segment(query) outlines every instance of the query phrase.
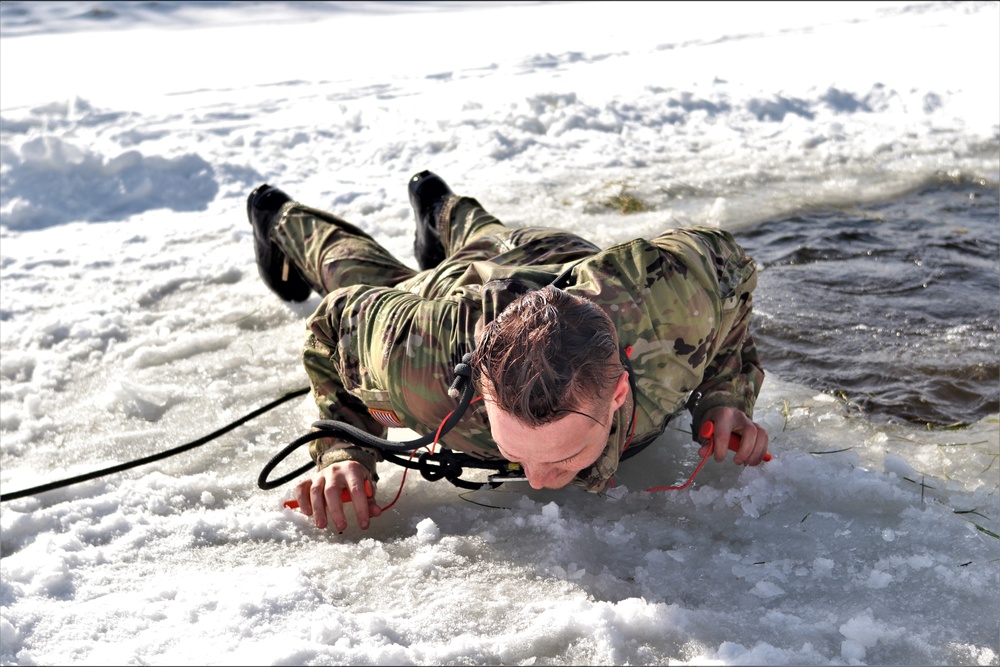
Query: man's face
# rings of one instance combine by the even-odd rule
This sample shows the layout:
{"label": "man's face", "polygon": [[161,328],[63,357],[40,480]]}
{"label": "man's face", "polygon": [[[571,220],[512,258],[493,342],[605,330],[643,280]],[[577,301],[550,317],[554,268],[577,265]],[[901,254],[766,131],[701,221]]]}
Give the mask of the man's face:
{"label": "man's face", "polygon": [[582,470],[596,462],[607,445],[615,412],[621,407],[628,395],[627,375],[623,373],[610,400],[588,410],[581,410],[584,414],[569,412],[556,421],[539,427],[531,427],[496,406],[488,395],[484,397],[492,435],[503,457],[522,466],[530,485],[536,489],[565,487]]}
{"label": "man's face", "polygon": [[490,421],[493,438],[505,459],[521,464],[530,485],[535,489],[550,488],[561,488],[570,483],[577,473],[595,462],[606,447],[611,423],[611,415],[605,413],[600,423],[577,413],[568,413],[563,418],[540,427],[529,427],[509,414],[496,408],[492,402],[487,401],[486,406]]}

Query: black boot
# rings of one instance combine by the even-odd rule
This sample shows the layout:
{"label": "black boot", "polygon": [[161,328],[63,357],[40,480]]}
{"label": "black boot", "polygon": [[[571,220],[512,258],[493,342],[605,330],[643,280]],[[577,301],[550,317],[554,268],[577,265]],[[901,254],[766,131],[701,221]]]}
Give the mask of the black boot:
{"label": "black boot", "polygon": [[437,225],[443,207],[449,196],[455,194],[439,176],[429,171],[422,171],[411,178],[409,184],[409,199],[414,212],[416,225],[414,248],[414,255],[420,269],[424,270],[436,267],[446,256]]}
{"label": "black boot", "polygon": [[247,200],[247,216],[254,230],[255,252],[259,274],[264,283],[283,300],[301,302],[309,298],[312,290],[294,265],[270,238],[270,234],[282,206],[292,198],[277,188],[264,184],[252,191]]}

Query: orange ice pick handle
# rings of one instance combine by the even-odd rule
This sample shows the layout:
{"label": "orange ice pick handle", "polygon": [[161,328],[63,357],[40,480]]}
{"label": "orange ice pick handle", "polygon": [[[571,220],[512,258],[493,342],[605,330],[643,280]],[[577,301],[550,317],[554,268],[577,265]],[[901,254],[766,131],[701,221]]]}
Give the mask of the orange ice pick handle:
{"label": "orange ice pick handle", "polygon": [[[711,440],[714,434],[714,422],[708,421],[703,424],[700,430],[700,436],[705,439]],[[728,449],[734,452],[738,451],[739,447],[741,443],[741,439],[739,435],[732,433],[729,442]],[[766,453],[763,458],[765,462],[769,461],[773,458],[770,453]]]}
{"label": "orange ice pick handle", "polygon": [[[346,503],[351,502],[351,495],[349,489],[346,488],[342,490],[341,497],[341,502]],[[299,505],[298,501],[294,499],[288,499],[283,504],[284,507],[292,509],[297,509]],[[373,498],[373,492],[369,481],[366,479],[364,487],[367,498]]]}

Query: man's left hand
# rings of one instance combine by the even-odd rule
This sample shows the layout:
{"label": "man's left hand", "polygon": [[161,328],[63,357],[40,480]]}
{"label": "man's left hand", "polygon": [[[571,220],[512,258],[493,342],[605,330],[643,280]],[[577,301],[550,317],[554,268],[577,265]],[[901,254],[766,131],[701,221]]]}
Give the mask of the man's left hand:
{"label": "man's left hand", "polygon": [[742,440],[733,460],[735,464],[755,466],[760,464],[768,450],[769,438],[766,430],[742,412],[733,408],[720,406],[709,409],[703,416],[703,423],[710,421],[714,423],[714,433],[710,442],[704,442],[699,451],[699,456],[704,457],[710,450],[714,452],[714,458],[720,462],[725,459],[729,451],[730,434],[737,434]]}

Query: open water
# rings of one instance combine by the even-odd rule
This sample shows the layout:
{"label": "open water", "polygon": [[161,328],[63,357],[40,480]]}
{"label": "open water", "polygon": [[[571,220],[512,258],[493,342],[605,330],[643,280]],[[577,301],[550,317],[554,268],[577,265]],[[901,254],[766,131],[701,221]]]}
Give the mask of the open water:
{"label": "open water", "polygon": [[854,409],[885,419],[942,426],[975,422],[1000,410],[1000,201],[997,184],[985,180],[941,177],[903,196],[877,204],[809,211],[762,223],[737,235],[739,240],[760,264],[760,283],[755,295],[755,334],[767,369],[781,378],[833,393]]}

